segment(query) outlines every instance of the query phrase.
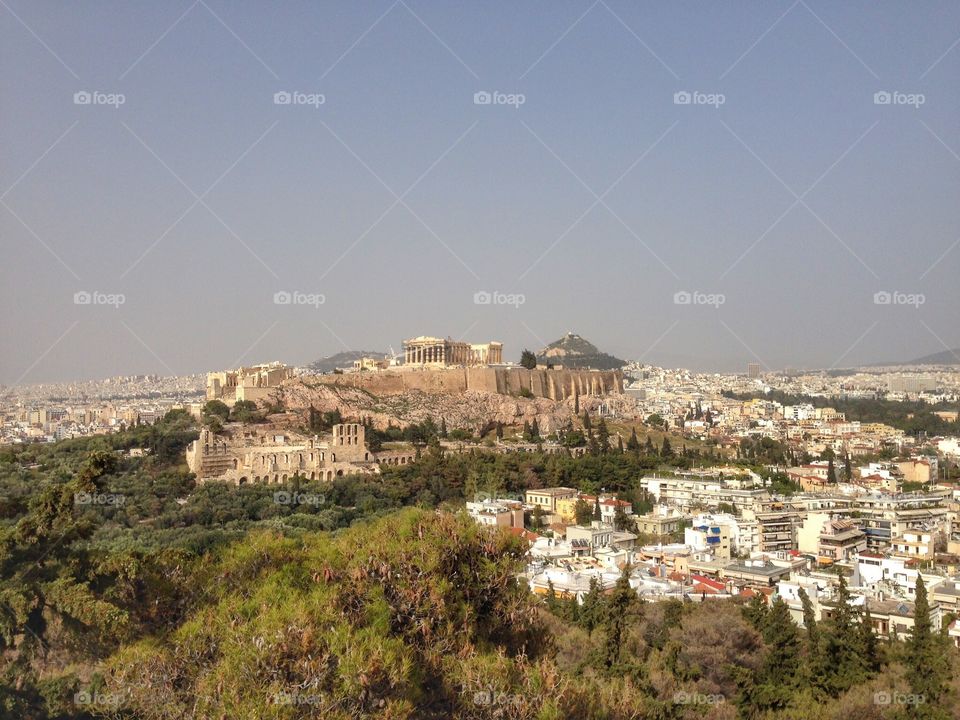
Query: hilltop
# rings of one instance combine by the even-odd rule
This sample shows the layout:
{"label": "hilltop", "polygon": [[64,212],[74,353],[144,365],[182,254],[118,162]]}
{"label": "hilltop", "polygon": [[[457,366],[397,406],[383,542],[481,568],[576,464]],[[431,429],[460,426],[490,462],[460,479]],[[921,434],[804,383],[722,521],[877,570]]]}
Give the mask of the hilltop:
{"label": "hilltop", "polygon": [[551,343],[537,353],[538,364],[556,364],[571,368],[617,369],[625,365],[626,361],[600,351],[596,346],[575,333],[568,332],[565,336]]}
{"label": "hilltop", "polygon": [[347,368],[352,368],[355,360],[365,357],[381,358],[385,357],[387,353],[380,351],[351,350],[342,352],[316,360],[308,366],[311,369],[320,372],[331,372],[336,369]]}

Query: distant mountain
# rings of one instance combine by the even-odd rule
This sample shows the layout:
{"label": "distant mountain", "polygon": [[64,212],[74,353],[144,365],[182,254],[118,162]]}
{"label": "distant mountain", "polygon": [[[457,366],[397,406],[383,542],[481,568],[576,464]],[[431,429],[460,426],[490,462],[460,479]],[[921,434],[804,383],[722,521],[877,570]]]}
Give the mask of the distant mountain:
{"label": "distant mountain", "polygon": [[945,350],[940,352],[927,355],[905,363],[896,363],[907,365],[943,365],[960,364],[960,348],[950,350]]}
{"label": "distant mountain", "polygon": [[551,343],[537,354],[537,363],[543,365],[552,364],[561,365],[565,367],[574,368],[614,369],[622,367],[626,362],[611,355],[602,352],[594,345],[575,333],[567,333],[565,336]]}
{"label": "distant mountain", "polygon": [[352,368],[354,361],[363,357],[383,358],[388,354],[381,351],[368,351],[359,350],[355,351],[347,351],[338,353],[331,356],[319,359],[308,366],[317,372],[331,372],[336,369],[348,368]]}

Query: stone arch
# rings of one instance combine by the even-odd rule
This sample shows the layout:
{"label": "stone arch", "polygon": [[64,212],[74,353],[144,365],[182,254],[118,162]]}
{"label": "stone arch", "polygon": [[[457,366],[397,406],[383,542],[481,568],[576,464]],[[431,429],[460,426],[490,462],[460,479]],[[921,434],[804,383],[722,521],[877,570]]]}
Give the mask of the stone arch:
{"label": "stone arch", "polygon": [[343,475],[343,471],[342,469],[338,469],[336,473],[338,477],[344,476]]}
{"label": "stone arch", "polygon": [[238,480],[238,486],[247,484],[248,480],[249,479],[245,476],[241,476]]}

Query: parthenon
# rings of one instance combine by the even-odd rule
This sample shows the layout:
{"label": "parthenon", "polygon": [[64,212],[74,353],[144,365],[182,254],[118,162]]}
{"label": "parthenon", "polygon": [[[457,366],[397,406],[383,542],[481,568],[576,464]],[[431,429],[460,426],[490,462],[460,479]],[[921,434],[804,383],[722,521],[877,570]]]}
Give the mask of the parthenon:
{"label": "parthenon", "polygon": [[408,366],[452,366],[456,365],[469,366],[502,364],[502,343],[492,342],[481,344],[475,344],[434,337],[420,336],[403,341],[404,353],[404,364]]}

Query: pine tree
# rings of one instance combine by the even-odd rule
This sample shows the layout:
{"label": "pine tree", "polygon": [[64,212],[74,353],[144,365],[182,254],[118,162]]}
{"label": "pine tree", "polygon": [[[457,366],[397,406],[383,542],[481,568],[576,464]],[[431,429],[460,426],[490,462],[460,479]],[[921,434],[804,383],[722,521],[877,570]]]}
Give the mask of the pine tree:
{"label": "pine tree", "polygon": [[593,519],[599,521],[602,517],[601,509],[599,495],[595,498],[595,504],[593,512]]}
{"label": "pine tree", "polygon": [[591,419],[590,418],[589,413],[585,410],[583,413],[582,421],[584,429],[589,431],[592,427]]}
{"label": "pine tree", "polygon": [[439,434],[440,438],[446,439],[448,437],[448,433],[445,418],[441,417],[441,422]]}
{"label": "pine tree", "polygon": [[618,435],[618,454],[624,454],[624,445],[622,439],[622,437]]}
{"label": "pine tree", "polygon": [[640,449],[640,444],[636,432],[636,428],[633,428],[631,435],[626,445],[627,450],[628,450],[635,454],[638,454]]}
{"label": "pine tree", "polygon": [[530,433],[532,438],[539,440],[540,438],[540,430],[538,422],[535,417],[530,427]]}

